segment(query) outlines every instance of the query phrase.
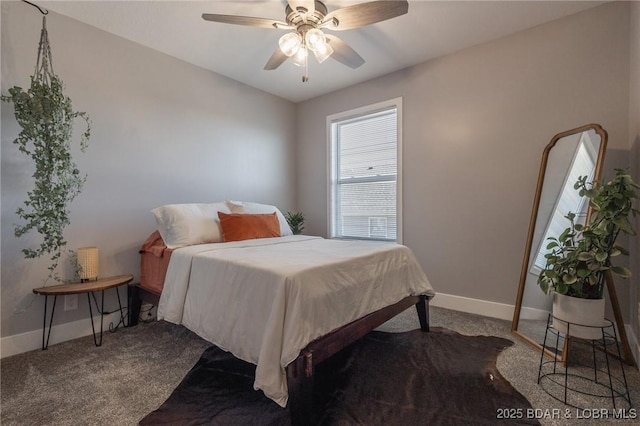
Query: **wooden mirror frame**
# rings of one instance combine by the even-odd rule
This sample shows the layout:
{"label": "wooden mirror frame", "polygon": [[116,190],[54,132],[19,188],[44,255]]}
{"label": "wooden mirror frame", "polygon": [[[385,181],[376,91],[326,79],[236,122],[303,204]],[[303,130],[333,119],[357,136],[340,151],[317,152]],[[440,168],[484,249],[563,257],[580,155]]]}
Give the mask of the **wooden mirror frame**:
{"label": "wooden mirror frame", "polygon": [[[522,340],[538,349],[543,350],[542,345],[518,330],[526,281],[528,272],[533,241],[547,167],[550,152],[560,139],[565,137],[591,130],[600,136],[601,140],[595,165],[594,181],[600,178],[605,155],[608,135],[606,131],[598,124],[590,124],[556,134],[545,148],[543,152],[537,183],[533,206],[527,237],[518,290],[517,294],[511,331]],[[613,309],[617,329],[622,345],[624,362],[634,365],[633,356],[628,342],[612,276],[607,274],[606,279],[609,296]],[[555,357],[564,363],[568,352],[569,338],[565,338],[561,356],[544,347],[544,353],[551,357]],[[591,212],[590,207],[587,214],[587,223]]]}

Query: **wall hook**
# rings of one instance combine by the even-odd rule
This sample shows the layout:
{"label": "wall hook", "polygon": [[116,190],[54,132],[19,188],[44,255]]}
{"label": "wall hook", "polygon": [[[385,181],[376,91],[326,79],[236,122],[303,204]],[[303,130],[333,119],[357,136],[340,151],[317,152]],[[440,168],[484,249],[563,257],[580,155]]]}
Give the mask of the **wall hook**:
{"label": "wall hook", "polygon": [[49,11],[45,9],[42,8],[36,4],[26,0],[21,0],[24,2],[30,5],[35,7],[44,15],[48,15]]}

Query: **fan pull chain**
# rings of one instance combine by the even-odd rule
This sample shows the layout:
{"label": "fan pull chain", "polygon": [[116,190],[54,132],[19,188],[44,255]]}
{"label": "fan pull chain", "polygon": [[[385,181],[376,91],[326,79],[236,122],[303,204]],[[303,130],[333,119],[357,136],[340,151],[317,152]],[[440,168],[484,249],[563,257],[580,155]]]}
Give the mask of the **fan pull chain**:
{"label": "fan pull chain", "polygon": [[309,79],[308,74],[308,54],[304,56],[303,72],[302,81],[303,83],[308,82]]}
{"label": "fan pull chain", "polygon": [[302,82],[304,83],[308,82],[309,78],[308,73],[308,60],[309,52],[306,40],[306,37],[303,33],[302,38],[302,45],[299,49],[303,49],[305,54],[302,67],[303,69]]}

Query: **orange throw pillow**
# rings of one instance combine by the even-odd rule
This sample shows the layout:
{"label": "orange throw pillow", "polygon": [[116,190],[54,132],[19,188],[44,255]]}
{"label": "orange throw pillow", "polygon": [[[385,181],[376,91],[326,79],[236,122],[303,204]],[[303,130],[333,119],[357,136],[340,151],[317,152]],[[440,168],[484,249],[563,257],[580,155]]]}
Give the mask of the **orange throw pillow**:
{"label": "orange throw pillow", "polygon": [[222,212],[218,212],[222,233],[223,241],[226,242],[260,238],[281,237],[279,220],[275,212],[270,214],[227,214]]}

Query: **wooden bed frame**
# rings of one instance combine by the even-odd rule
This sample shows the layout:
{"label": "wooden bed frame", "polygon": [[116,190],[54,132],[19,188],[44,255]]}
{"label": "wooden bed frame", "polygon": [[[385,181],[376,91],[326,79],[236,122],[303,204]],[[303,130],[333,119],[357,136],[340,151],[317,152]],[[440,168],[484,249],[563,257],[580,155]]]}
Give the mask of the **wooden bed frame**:
{"label": "wooden bed frame", "polygon": [[[319,364],[342,349],[363,337],[369,332],[413,305],[415,305],[422,331],[429,332],[429,303],[430,297],[426,295],[409,296],[394,304],[383,308],[331,332],[311,342],[302,350],[297,358],[286,367],[287,383],[289,394],[288,405],[291,418],[291,424],[295,426],[311,424],[313,378],[315,366]],[[128,302],[129,326],[137,325],[141,307],[143,302],[157,306],[160,296],[135,284],[130,284],[128,288]]]}

